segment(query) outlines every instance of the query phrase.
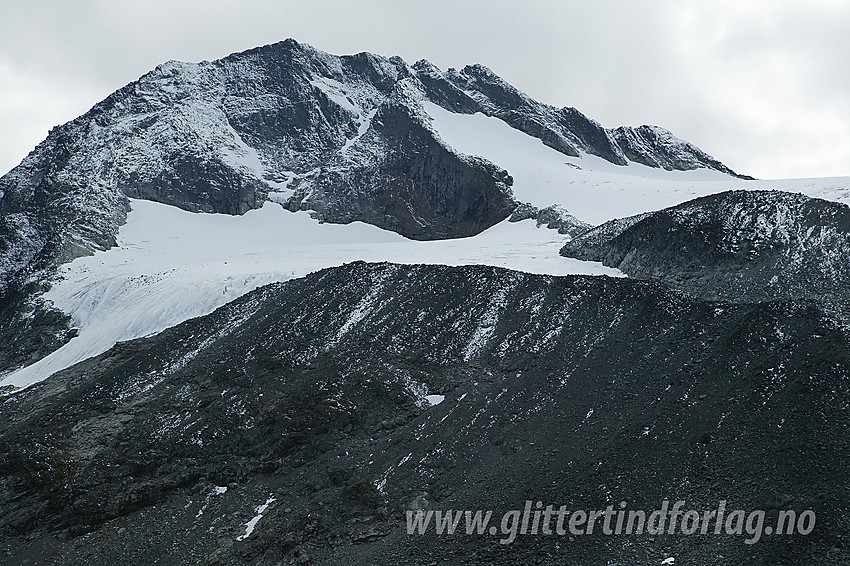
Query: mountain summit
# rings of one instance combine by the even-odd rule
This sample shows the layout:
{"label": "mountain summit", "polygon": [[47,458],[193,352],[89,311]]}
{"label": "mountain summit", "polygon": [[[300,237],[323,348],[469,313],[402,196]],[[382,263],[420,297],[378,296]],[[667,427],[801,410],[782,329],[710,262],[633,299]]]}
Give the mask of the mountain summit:
{"label": "mountain summit", "polygon": [[734,175],[732,171],[694,146],[657,127],[605,129],[573,108],[554,108],[531,99],[480,64],[443,72],[424,60],[410,66],[398,57],[387,58],[367,53],[336,57],[290,39],[209,62],[194,63],[168,62],[112,94],[81,117],[57,128],[17,167],[0,179],[0,265],[6,281],[11,274],[40,265],[39,260],[64,260],[111,246],[127,211],[127,197],[144,198],[194,211],[242,214],[271,198],[291,210],[312,210],[321,221],[347,223],[358,219],[418,240],[471,236],[507,217],[514,208],[510,177],[500,166],[458,153],[436,134],[421,103],[426,100],[454,113],[480,113],[497,118],[568,156],[594,155],[621,166],[631,161],[670,170],[713,169]]}

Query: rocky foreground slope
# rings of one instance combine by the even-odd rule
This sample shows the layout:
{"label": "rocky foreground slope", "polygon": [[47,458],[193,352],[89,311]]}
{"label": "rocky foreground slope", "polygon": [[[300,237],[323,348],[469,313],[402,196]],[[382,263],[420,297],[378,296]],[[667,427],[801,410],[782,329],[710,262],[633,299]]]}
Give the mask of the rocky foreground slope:
{"label": "rocky foreground slope", "polygon": [[[1,400],[0,431],[0,549],[9,563],[114,564],[133,556],[141,564],[658,564],[669,556],[684,564],[847,564],[850,520],[847,477],[850,340],[813,302],[787,301],[738,304],[692,300],[656,284],[601,277],[547,277],[484,267],[407,266],[355,263],[257,290],[214,312],[146,339],[126,343]],[[626,500],[630,508],[656,509],[664,498],[687,500],[690,508],[709,509],[726,499],[730,509],[767,509],[769,522],[779,508],[817,512],[817,528],[808,536],[765,537],[753,546],[734,536],[521,536],[509,547],[490,536],[406,535],[405,509],[494,509],[498,514],[532,500],[579,509],[597,509]],[[426,395],[446,396],[432,407]]]}

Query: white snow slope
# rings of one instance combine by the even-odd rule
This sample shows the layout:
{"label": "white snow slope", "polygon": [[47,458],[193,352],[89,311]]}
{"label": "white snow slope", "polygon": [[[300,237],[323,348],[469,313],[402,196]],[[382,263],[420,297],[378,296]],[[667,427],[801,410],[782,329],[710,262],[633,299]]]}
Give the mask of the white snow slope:
{"label": "white snow slope", "polygon": [[305,212],[292,214],[273,202],[240,216],[217,214],[195,214],[162,204],[133,199],[127,223],[120,229],[118,247],[73,261],[61,268],[62,279],[45,295],[60,309],[70,314],[80,333],[64,346],[38,362],[4,376],[0,385],[29,386],[72,364],[110,349],[115,343],[155,333],[193,317],[200,316],[264,284],[305,276],[310,272],[356,260],[456,265],[483,264],[542,274],[603,274],[619,276],[620,272],[595,263],[562,258],[557,254],[567,237],[545,228],[537,228],[534,221],[515,223],[505,221],[476,236],[464,239],[420,242],[359,222],[347,225],[319,224]]}
{"label": "white snow slope", "polygon": [[[484,264],[543,274],[623,275],[598,264],[562,258],[557,253],[567,238],[529,221],[514,223],[504,222],[472,238],[420,243],[360,222],[347,225],[319,224],[306,213],[293,214],[272,203],[239,217],[191,213],[147,201],[133,200],[127,224],[120,229],[118,247],[76,260],[62,268],[62,278],[46,296],[60,309],[70,314],[80,333],[62,348],[34,364],[1,377],[0,386],[25,387],[75,363],[108,350],[115,343],[151,334],[210,311],[261,285],[302,276],[319,269],[357,260],[455,265]],[[671,172],[635,164],[623,167],[586,154],[579,158],[568,157],[498,120],[487,116],[454,114],[426,101],[423,105],[442,140],[462,153],[481,156],[508,170],[513,177],[516,198],[542,208],[557,203],[582,221],[593,224],[678,204],[697,197],[732,189],[778,189],[850,204],[850,177],[834,178],[744,181],[710,170]]]}
{"label": "white snow slope", "polygon": [[569,157],[545,145],[539,140],[511,127],[501,120],[478,113],[471,115],[453,113],[425,100],[422,104],[433,120],[432,126],[446,143],[462,153],[484,157],[507,170],[514,178],[513,190],[517,199],[542,208],[558,203],[578,219],[596,225],[606,221],[673,206],[698,197],[733,189],[774,189],[805,194],[809,196],[850,204],[850,177],[745,181],[708,169],[689,171],[667,171],[634,163],[624,166],[618,166],[595,156]]}

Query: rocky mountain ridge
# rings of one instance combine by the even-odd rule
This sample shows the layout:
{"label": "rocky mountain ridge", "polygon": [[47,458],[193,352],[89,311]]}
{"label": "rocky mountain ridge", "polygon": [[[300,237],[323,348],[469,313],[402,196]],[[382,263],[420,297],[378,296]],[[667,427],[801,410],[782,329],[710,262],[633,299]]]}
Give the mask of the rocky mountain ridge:
{"label": "rocky mountain ridge", "polygon": [[693,200],[664,210],[609,222],[588,231],[564,246],[560,253],[565,256],[604,263],[637,278],[659,281],[696,296],[722,300],[757,302],[780,299],[804,299],[832,305],[850,313],[850,263],[850,208],[843,204],[780,191],[729,191]]}

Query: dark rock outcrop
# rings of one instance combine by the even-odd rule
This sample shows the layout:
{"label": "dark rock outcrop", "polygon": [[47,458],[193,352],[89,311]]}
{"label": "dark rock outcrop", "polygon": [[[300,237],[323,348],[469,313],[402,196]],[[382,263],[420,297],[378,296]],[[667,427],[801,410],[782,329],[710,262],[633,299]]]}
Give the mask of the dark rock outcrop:
{"label": "dark rock outcrop", "polygon": [[[516,206],[509,196],[512,180],[506,172],[483,159],[458,155],[437,140],[421,116],[404,103],[385,103],[373,116],[370,129],[353,149],[355,165],[335,167],[307,175],[284,206],[291,210],[311,210],[319,220],[333,222],[348,222],[359,220],[420,240],[472,236],[506,218]],[[344,193],[340,187],[349,187]]]}
{"label": "dark rock outcrop", "polygon": [[661,281],[698,297],[738,301],[760,301],[778,299],[797,299],[814,300],[850,310],[850,209],[846,205],[797,194],[774,191],[730,191],[701,198],[656,212],[610,222],[593,229],[562,247],[561,255],[601,262],[637,278]]}
{"label": "dark rock outcrop", "polygon": [[662,168],[668,170],[692,170],[702,168],[714,169],[744,179],[752,179],[752,177],[737,174],[725,165],[690,143],[676,137],[669,131],[661,127],[644,125],[636,128],[632,127],[619,127],[609,131],[612,137],[627,159],[651,167]]}
{"label": "dark rock outcrop", "polygon": [[76,334],[76,329],[72,329],[70,317],[42,299],[37,297],[39,290],[13,284],[0,293],[0,372],[5,369],[25,366],[40,359],[63,345]]}
{"label": "dark rock outcrop", "polygon": [[553,205],[540,209],[527,203],[521,203],[514,210],[509,219],[510,222],[519,222],[524,220],[535,219],[538,227],[545,225],[548,229],[553,229],[558,231],[558,233],[575,237],[585,233],[592,228],[592,226],[577,219],[562,207],[558,205]]}

